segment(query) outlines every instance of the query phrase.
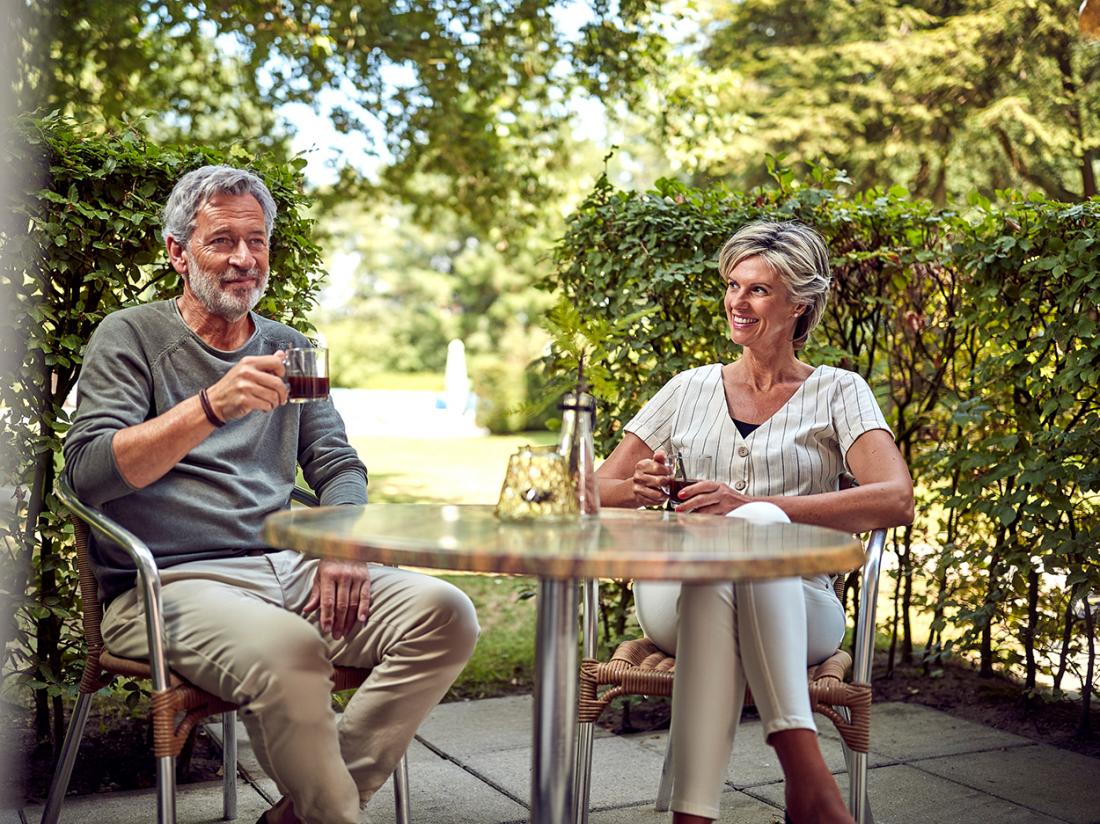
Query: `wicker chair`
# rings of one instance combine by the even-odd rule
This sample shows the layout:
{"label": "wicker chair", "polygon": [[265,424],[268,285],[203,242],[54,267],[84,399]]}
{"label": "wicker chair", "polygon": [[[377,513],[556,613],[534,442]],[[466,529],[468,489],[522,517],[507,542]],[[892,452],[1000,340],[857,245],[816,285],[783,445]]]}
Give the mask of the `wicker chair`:
{"label": "wicker chair", "polygon": [[[855,663],[847,652],[840,650],[824,662],[807,670],[812,709],[832,721],[841,737],[850,780],[849,808],[859,824],[872,821],[867,795],[867,754],[869,749],[871,696],[870,678],[873,653],[875,614],[881,557],[887,531],[879,529],[872,532],[867,545],[855,641]],[[585,656],[580,667],[576,801],[578,823],[587,824],[592,750],[592,726],[613,699],[625,695],[672,696],[675,658],[665,653],[646,637],[621,643],[609,662],[603,663],[593,659],[595,631],[594,625],[585,629]],[[656,805],[659,811],[668,810],[672,789],[670,750],[666,750]],[[584,588],[585,623],[594,621],[596,607],[594,588],[590,585]],[[836,582],[838,596],[842,597],[845,579],[842,575]],[[851,682],[844,682],[849,671],[853,674]],[[747,692],[745,703],[751,704],[751,694]],[[599,687],[611,687],[600,694]]]}
{"label": "wicker chair", "polygon": [[[157,761],[157,821],[161,824],[175,823],[175,761],[194,726],[207,716],[221,713],[223,733],[223,816],[226,821],[237,818],[236,779],[237,771],[236,706],[193,685],[166,666],[159,574],[149,549],[130,532],[80,501],[64,478],[55,485],[59,499],[70,509],[76,537],[78,569],[83,607],[82,618],[88,653],[79,689],[79,695],[66,735],[41,820],[42,824],[54,824],[58,821],[94,693],[110,682],[114,675],[151,679],[153,683],[151,714],[153,737],[153,754]],[[138,570],[138,584],[146,605],[150,661],[116,657],[105,649],[101,631],[102,610],[88,555],[91,528],[107,536],[128,552]],[[408,824],[410,818],[407,763],[403,756],[393,776],[397,824]],[[357,688],[368,676],[369,670],[336,666],[333,675],[333,691]],[[307,505],[317,506],[317,498],[310,492],[295,487],[291,498]]]}

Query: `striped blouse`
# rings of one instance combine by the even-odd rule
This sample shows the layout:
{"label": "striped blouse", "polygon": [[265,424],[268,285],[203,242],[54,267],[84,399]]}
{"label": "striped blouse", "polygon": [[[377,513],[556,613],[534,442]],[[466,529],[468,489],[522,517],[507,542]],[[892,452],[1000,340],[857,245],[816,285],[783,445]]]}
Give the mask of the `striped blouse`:
{"label": "striped blouse", "polygon": [[838,490],[841,471],[848,471],[846,452],[860,435],[872,429],[890,430],[870,388],[859,374],[829,366],[818,366],[784,405],[746,438],[740,435],[730,415],[724,392],[721,364],[711,364],[682,372],[670,380],[624,427],[634,433],[653,450],[673,448],[684,452],[713,455],[715,479],[749,496],[805,495]]}

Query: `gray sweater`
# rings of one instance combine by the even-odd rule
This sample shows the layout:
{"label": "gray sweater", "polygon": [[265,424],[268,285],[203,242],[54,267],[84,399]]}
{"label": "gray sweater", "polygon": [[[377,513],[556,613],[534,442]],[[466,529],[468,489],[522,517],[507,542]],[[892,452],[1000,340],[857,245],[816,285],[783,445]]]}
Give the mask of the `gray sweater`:
{"label": "gray sweater", "polygon": [[[256,332],[238,351],[224,352],[207,345],[184,323],[174,299],[120,310],[104,318],[87,345],[79,385],[77,413],[64,445],[65,473],[81,500],[114,519],[146,542],[160,567],[203,559],[237,556],[265,546],[260,536],[264,517],[288,506],[298,464],[324,505],[366,503],[366,469],[348,442],[342,421],[331,401],[284,405],[270,413],[253,412],[214,431],[160,479],[140,490],[129,485],[118,471],[111,445],[117,431],[155,417],[214,383],[244,356],[271,354],[287,341],[309,346],[306,337],[287,326],[252,314]],[[135,585],[134,564],[118,546],[101,540],[92,542],[91,558],[104,604]]]}

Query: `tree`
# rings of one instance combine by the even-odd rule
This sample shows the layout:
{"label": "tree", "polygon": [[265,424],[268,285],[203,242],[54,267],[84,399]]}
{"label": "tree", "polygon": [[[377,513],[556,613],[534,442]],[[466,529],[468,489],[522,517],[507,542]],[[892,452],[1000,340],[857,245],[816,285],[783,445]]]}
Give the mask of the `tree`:
{"label": "tree", "polygon": [[662,128],[673,162],[701,182],[716,178],[748,186],[763,182],[755,168],[763,153],[786,154],[791,161],[823,160],[848,171],[859,188],[898,182],[940,204],[975,187],[991,195],[998,189],[1023,185],[1061,200],[1076,200],[1096,194],[1095,167],[1100,140],[1100,44],[1079,38],[1072,8],[1054,0],[953,0],[814,2],[793,0],[714,0],[705,6],[694,48],[681,53],[679,69],[668,72],[658,90]]}
{"label": "tree", "polygon": [[[592,0],[583,7],[563,0],[503,0],[488,5],[470,0],[391,0],[273,3],[262,0],[116,0],[28,0],[28,21],[15,40],[19,66],[14,85],[24,108],[43,106],[106,125],[147,113],[149,132],[206,141],[230,138],[276,142],[280,127],[273,109],[290,101],[317,105],[320,92],[338,88],[348,102],[330,112],[334,123],[343,131],[359,131],[372,119],[384,127],[387,164],[379,185],[430,210],[442,205],[486,226],[503,219],[531,220],[547,195],[547,169],[557,165],[564,144],[561,126],[571,116],[565,101],[573,88],[606,95],[626,94],[640,80],[661,42],[645,25],[654,0]],[[560,20],[568,9],[587,8],[588,18],[573,35]],[[361,191],[364,181],[347,171],[341,196]]]}

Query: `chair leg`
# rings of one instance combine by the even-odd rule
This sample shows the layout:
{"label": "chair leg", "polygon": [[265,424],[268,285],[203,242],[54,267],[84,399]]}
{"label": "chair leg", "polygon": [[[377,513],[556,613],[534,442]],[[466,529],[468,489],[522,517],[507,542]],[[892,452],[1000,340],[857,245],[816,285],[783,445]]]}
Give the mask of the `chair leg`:
{"label": "chair leg", "polygon": [[[867,753],[856,752],[850,749],[842,737],[841,742],[849,779],[849,809],[857,824],[873,824],[873,819],[870,807],[867,784]],[[841,706],[836,708],[845,721],[850,721],[850,713],[847,707]]]}
{"label": "chair leg", "polygon": [[575,772],[576,776],[574,797],[576,806],[575,820],[576,824],[588,824],[590,795],[594,730],[594,723],[579,723],[577,737],[576,768]]}
{"label": "chair leg", "polygon": [[170,756],[156,758],[157,786],[157,818],[158,824],[176,824],[175,792],[176,788],[175,775],[175,758]]}
{"label": "chair leg", "polygon": [[669,810],[671,797],[673,788],[672,761],[671,740],[667,742],[658,791],[658,795],[655,806],[656,810],[660,812],[665,812]]}
{"label": "chair leg", "polygon": [[236,710],[222,713],[223,769],[223,819],[227,821],[237,819],[237,761]]}
{"label": "chair leg", "polygon": [[68,787],[90,708],[92,693],[80,693],[67,729],[60,756],[55,771],[40,824],[56,824],[65,795]]}
{"label": "chair leg", "polygon": [[400,760],[393,774],[394,786],[395,816],[396,824],[410,824],[411,820],[407,755],[403,755]]}

